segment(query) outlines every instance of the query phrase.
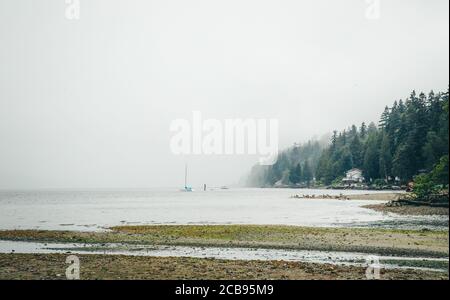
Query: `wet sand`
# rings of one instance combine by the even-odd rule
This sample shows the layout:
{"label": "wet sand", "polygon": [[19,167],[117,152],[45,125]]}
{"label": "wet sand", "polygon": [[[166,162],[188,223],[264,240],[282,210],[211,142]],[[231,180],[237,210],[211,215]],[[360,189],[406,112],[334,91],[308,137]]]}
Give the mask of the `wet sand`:
{"label": "wet sand", "polygon": [[247,248],[280,249],[373,253],[380,255],[386,255],[434,257],[449,257],[449,236],[448,231],[378,229],[358,228],[317,228],[286,226],[221,225],[213,226],[180,226],[131,226],[115,227],[106,232],[37,231],[30,230],[20,231],[0,231],[0,240],[69,243],[116,243],[154,245],[191,246],[210,247],[238,247]]}
{"label": "wet sand", "polygon": [[[107,255],[77,255],[80,259],[80,279],[93,280],[162,279],[166,280],[185,279],[223,280],[227,279],[246,280],[273,280],[277,279],[292,280],[365,280],[365,268],[345,266],[337,266],[322,264],[276,261],[241,261],[189,258],[170,258],[121,256]],[[0,254],[0,279],[6,280],[11,279],[44,280],[65,279],[65,271],[68,266],[65,262],[67,255],[61,254]],[[437,272],[410,270],[387,270],[381,269],[381,280],[448,280],[448,274]]]}
{"label": "wet sand", "polygon": [[[448,249],[449,238],[448,231],[428,231],[346,228],[315,228],[288,226],[248,226],[229,225],[227,226],[133,226],[113,227],[110,231],[98,232],[42,231],[25,230],[0,231],[0,240],[92,244],[101,246],[107,243],[118,243],[124,247],[132,245],[161,245],[236,248],[284,249],[355,252],[389,256],[394,255],[401,257],[448,258]],[[365,279],[365,268],[357,266],[332,265],[328,263],[248,260],[232,260],[201,258],[111,255],[106,254],[80,254],[83,279]],[[67,254],[0,254],[0,279],[64,279],[65,257],[71,252],[67,250]],[[438,272],[430,270],[382,269],[382,279],[448,279],[448,272]]]}

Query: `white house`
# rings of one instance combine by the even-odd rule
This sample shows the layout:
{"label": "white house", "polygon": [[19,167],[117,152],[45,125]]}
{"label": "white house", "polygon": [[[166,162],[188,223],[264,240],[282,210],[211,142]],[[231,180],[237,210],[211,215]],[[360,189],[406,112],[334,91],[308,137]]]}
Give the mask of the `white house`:
{"label": "white house", "polygon": [[357,183],[361,183],[364,181],[363,172],[362,170],[355,168],[346,172],[346,176],[342,181],[347,184]]}

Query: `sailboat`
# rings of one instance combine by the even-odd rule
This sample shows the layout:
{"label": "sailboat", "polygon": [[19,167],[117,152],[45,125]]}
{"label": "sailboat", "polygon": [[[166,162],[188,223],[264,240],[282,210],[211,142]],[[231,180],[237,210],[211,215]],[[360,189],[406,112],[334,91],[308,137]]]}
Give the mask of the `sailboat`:
{"label": "sailboat", "polygon": [[182,191],[189,192],[193,192],[193,191],[192,187],[188,186],[187,184],[188,168],[186,163],[185,168],[185,183],[184,190]]}

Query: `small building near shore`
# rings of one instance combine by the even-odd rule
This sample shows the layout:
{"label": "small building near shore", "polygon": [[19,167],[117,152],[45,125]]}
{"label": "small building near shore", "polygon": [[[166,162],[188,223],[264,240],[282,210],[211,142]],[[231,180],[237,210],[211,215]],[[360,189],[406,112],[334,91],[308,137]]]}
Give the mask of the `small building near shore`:
{"label": "small building near shore", "polygon": [[364,181],[363,171],[359,169],[355,168],[350,170],[349,169],[346,173],[346,177],[341,181],[345,184],[348,184],[363,183]]}

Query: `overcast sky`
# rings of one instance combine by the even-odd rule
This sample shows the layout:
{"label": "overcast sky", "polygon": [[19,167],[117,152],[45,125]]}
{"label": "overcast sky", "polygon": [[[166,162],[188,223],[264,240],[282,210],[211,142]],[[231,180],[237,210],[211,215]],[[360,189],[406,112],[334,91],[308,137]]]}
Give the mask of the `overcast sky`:
{"label": "overcast sky", "polygon": [[171,121],[180,118],[192,119],[192,110],[200,110],[205,118],[279,118],[281,148],[364,121],[377,121],[385,106],[408,95],[412,89],[442,91],[447,89],[449,80],[449,0],[381,0],[380,19],[366,19],[366,0],[81,0],[80,20],[67,20],[65,0],[0,0],[0,189],[71,188],[141,188],[184,185],[184,162],[189,163],[191,185],[226,185],[238,181],[258,159],[254,156],[174,156],[169,147]]}

